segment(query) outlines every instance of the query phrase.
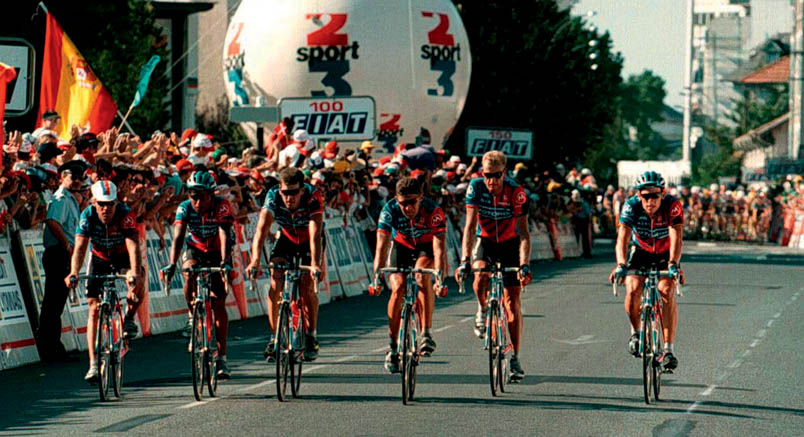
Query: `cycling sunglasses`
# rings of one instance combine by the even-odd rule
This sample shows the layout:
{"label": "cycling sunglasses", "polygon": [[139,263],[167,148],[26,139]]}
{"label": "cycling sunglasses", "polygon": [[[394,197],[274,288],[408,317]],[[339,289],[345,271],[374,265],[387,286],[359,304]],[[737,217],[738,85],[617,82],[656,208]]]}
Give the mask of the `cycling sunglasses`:
{"label": "cycling sunglasses", "polygon": [[188,194],[188,197],[193,200],[201,200],[203,199],[205,194],[201,192],[192,192]]}
{"label": "cycling sunglasses", "polygon": [[416,204],[420,200],[417,198],[411,198],[413,199],[408,199],[400,201],[398,201],[401,206],[412,206]]}
{"label": "cycling sunglasses", "polygon": [[115,203],[115,201],[98,201],[97,203],[98,207],[105,208],[112,207]]}
{"label": "cycling sunglasses", "polygon": [[640,197],[644,199],[649,200],[659,199],[661,196],[661,192],[654,192],[650,193],[640,193]]}
{"label": "cycling sunglasses", "polygon": [[301,188],[298,188],[294,189],[280,190],[280,193],[284,196],[288,197],[297,195],[301,192]]}
{"label": "cycling sunglasses", "polygon": [[483,173],[483,177],[486,179],[498,179],[502,177],[504,172],[500,171],[499,172]]}

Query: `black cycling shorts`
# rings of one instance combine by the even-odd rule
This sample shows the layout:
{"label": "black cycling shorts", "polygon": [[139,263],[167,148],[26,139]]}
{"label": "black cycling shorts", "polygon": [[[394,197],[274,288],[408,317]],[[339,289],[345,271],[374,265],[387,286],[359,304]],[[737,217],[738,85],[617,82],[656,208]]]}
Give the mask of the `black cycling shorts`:
{"label": "black cycling shorts", "polygon": [[[295,257],[301,257],[301,265],[310,265],[311,261],[310,241],[305,241],[300,244],[295,244],[282,233],[274,245],[271,254],[271,259],[277,258],[281,258],[288,262],[289,262]],[[325,234],[322,229],[321,253],[322,251],[322,255],[326,247],[326,239]]]}
{"label": "black cycling shorts", "polygon": [[[89,266],[88,275],[95,275],[124,274],[130,267],[130,261],[128,252],[121,252],[123,253],[113,255],[111,261],[104,260],[92,254]],[[96,279],[90,279],[87,284],[87,297],[92,298],[99,298],[104,281]]]}
{"label": "black cycling shorts", "polygon": [[[189,260],[195,261],[197,267],[220,267],[222,262],[221,251],[216,251],[204,252],[193,246],[187,245],[182,257],[182,264]],[[212,291],[217,298],[226,298],[227,291],[220,273],[213,273],[210,277]]]}
{"label": "black cycling shorts", "polygon": [[433,243],[431,242],[418,244],[412,249],[405,246],[393,240],[390,254],[389,267],[410,268],[414,268],[417,262],[420,257],[427,257],[434,260]]}
{"label": "black cycling shorts", "polygon": [[649,271],[655,263],[659,270],[668,270],[669,252],[655,254],[639,249],[635,246],[633,246],[629,255],[627,266],[628,270],[640,270]]}
{"label": "black cycling shorts", "polygon": [[[478,236],[473,252],[472,261],[484,261],[490,265],[500,262],[503,267],[519,267],[519,248],[520,238],[512,238],[499,243]],[[505,286],[519,286],[520,283],[517,277],[516,273],[504,273],[503,277]]]}

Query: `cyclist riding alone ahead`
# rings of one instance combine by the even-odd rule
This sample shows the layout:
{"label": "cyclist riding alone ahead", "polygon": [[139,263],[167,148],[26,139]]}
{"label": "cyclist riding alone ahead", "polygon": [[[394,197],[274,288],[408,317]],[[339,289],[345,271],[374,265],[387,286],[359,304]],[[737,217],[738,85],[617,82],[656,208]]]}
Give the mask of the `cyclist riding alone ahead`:
{"label": "cyclist riding alone ahead", "polygon": [[[446,266],[446,225],[444,212],[432,199],[423,196],[421,183],[416,178],[406,177],[399,180],[396,185],[396,197],[386,204],[380,214],[377,233],[377,246],[374,261],[375,289],[381,290],[383,285],[377,272],[386,265],[390,254],[390,266],[405,268],[433,269],[443,273]],[[391,292],[387,308],[389,324],[390,348],[386,355],[385,368],[392,373],[399,373],[399,357],[396,344],[400,326],[402,305],[405,292],[405,275],[395,272],[389,276]],[[422,326],[423,335],[419,345],[419,352],[428,357],[436,348],[436,344],[432,338],[431,331],[435,297],[431,278],[427,275],[416,274],[419,291],[418,306],[423,309]],[[440,290],[441,274],[436,284]]]}
{"label": "cyclist riding alone ahead", "polygon": [[[295,167],[286,167],[279,172],[279,185],[272,188],[267,194],[260,215],[250,257],[250,262],[246,270],[252,278],[260,265],[260,256],[265,240],[269,237],[271,225],[275,220],[281,229],[281,233],[273,248],[271,263],[287,263],[294,257],[300,257],[303,265],[309,265],[320,274],[323,249],[322,242],[323,199],[321,193],[311,185],[304,183],[304,174]],[[312,278],[308,272],[301,276],[299,291],[300,302],[304,323],[307,329],[304,359],[312,362],[317,358],[319,346],[316,335],[318,308],[318,296],[314,293]],[[278,321],[278,308],[284,283],[283,271],[275,270],[271,272],[271,284],[268,296],[268,312],[271,331],[271,337],[263,355],[270,360],[274,352],[276,325]]]}
{"label": "cyclist riding alone ahead", "polygon": [[[87,249],[91,243],[91,258],[88,271],[90,275],[101,275],[118,274],[127,269],[128,278],[127,309],[124,319],[125,338],[133,338],[139,333],[134,317],[144,294],[144,268],[142,264],[135,217],[126,204],[117,201],[117,187],[111,181],[101,180],[92,185],[91,190],[93,197],[92,204],[82,212],[76,231],[76,242],[72,257],[70,274],[65,278],[65,284],[69,287],[76,281],[84,261]],[[87,323],[87,344],[90,363],[85,380],[91,383],[98,382],[97,358],[95,354],[95,330],[97,325],[99,296],[103,281],[90,280],[87,285],[87,297],[89,308]]]}
{"label": "cyclist riding alone ahead", "polygon": [[[609,276],[609,281],[622,283],[625,279],[626,287],[625,307],[631,326],[631,336],[629,342],[629,352],[638,357],[639,345],[639,329],[642,292],[646,278],[642,276],[626,276],[628,270],[649,270],[652,264],[656,264],[660,270],[667,270],[674,279],[660,278],[658,285],[663,307],[662,316],[663,333],[665,340],[664,368],[674,370],[678,364],[673,349],[677,318],[677,307],[673,291],[675,278],[685,283],[685,277],[680,265],[683,231],[683,210],[681,202],[673,196],[665,194],[665,183],[661,175],[652,171],[645,171],[637,180],[636,186],[637,194],[628,199],[622,211],[615,249],[617,265]],[[627,249],[630,238],[633,245],[626,262]]]}
{"label": "cyclist riding alone ahead", "polygon": [[[465,198],[466,208],[466,222],[463,234],[461,264],[456,271],[456,280],[461,281],[471,272],[470,255],[474,268],[485,268],[498,262],[504,267],[520,267],[517,276],[507,272],[504,277],[504,292],[503,301],[514,351],[510,361],[512,381],[522,380],[525,374],[518,359],[523,325],[520,301],[521,286],[531,283],[530,260],[531,245],[528,224],[528,198],[524,188],[506,176],[506,155],[499,151],[489,151],[482,158],[482,178],[473,179],[468,186]],[[484,311],[490,278],[489,273],[476,273],[473,286],[478,302],[478,310],[475,320],[475,334],[479,337],[483,336],[486,321]]]}
{"label": "cyclist riding alone ahead", "polygon": [[[234,221],[231,203],[222,197],[215,195],[216,182],[208,171],[196,171],[186,182],[190,197],[177,207],[174,223],[174,237],[171,248],[169,265],[162,269],[168,282],[175,274],[177,261],[184,245],[185,235],[188,228],[190,234],[182,258],[182,268],[205,267],[220,267],[231,271],[233,244],[230,234]],[[217,360],[217,375],[222,379],[229,379],[230,373],[226,358],[226,351],[228,328],[228,315],[225,305],[227,290],[221,273],[215,273],[210,276],[211,282],[212,308],[214,312],[216,338],[219,354]],[[184,294],[190,312],[192,304],[196,291],[196,276],[185,272],[184,279]],[[191,330],[192,315],[188,313],[188,326]]]}

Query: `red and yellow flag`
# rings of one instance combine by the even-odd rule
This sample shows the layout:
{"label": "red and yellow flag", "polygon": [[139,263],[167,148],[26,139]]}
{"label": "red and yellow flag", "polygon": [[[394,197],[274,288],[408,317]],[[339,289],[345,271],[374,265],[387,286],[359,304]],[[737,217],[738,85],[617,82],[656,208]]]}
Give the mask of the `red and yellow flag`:
{"label": "red and yellow flag", "polygon": [[[6,104],[7,84],[15,78],[17,74],[15,67],[0,62],[0,145],[5,144],[5,133],[3,129],[2,122],[4,118],[5,108]],[[0,165],[2,162],[2,157],[0,153]]]}
{"label": "red and yellow flag", "polygon": [[97,133],[109,129],[117,112],[117,108],[110,94],[103,86],[86,61],[52,15],[48,12],[43,65],[43,75],[41,84],[39,116],[36,125],[41,126],[41,117],[46,110],[55,110],[61,117],[56,130],[63,139],[70,140],[70,126],[75,124],[83,128],[88,127],[91,132]]}

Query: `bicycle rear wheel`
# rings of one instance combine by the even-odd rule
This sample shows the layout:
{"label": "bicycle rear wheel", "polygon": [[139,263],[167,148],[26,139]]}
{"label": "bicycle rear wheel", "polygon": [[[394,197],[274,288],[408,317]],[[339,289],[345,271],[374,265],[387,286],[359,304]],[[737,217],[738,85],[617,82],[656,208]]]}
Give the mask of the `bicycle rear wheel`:
{"label": "bicycle rear wheel", "polygon": [[491,392],[492,396],[497,396],[499,380],[499,367],[498,358],[500,354],[499,321],[497,302],[491,301],[488,307],[487,319],[490,328],[485,331],[490,334],[488,338],[489,368],[489,379]]}
{"label": "bicycle rear wheel", "polygon": [[652,326],[651,320],[652,316],[650,312],[646,312],[643,317],[642,330],[642,334],[643,340],[640,346],[642,350],[642,362],[644,398],[647,405],[651,403],[652,378],[653,372],[653,363],[654,359],[653,355]]}
{"label": "bicycle rear wheel", "polygon": [[[300,395],[300,385],[302,376],[303,352],[299,349],[294,348],[291,355],[290,371],[291,389],[292,396],[297,399]],[[306,345],[306,339],[302,328],[301,330],[301,322],[299,322],[299,326],[297,334],[294,337],[294,342],[299,345]]]}
{"label": "bicycle rear wheel", "polygon": [[215,319],[214,312],[208,303],[206,310],[206,325],[207,329],[206,334],[205,362],[207,375],[206,381],[207,381],[208,392],[210,397],[216,397],[217,384],[218,380],[217,375],[217,343],[215,325]]}
{"label": "bicycle rear wheel", "polygon": [[193,386],[194,395],[197,401],[201,401],[203,395],[206,373],[204,345],[204,336],[206,335],[204,323],[204,309],[201,302],[196,302],[193,308],[191,342],[191,362]]}
{"label": "bicycle rear wheel", "polygon": [[112,357],[112,375],[113,383],[112,385],[115,396],[119,398],[121,397],[122,382],[123,378],[124,349],[126,346],[127,340],[124,339],[122,310],[118,306],[114,312],[112,327],[113,330],[112,337],[114,344],[114,353]]}
{"label": "bicycle rear wheel", "polygon": [[414,345],[411,344],[411,317],[412,307],[407,306],[403,309],[402,316],[402,329],[403,335],[401,347],[401,362],[402,384],[402,400],[403,404],[407,405],[410,394],[410,380],[412,364],[412,357]]}
{"label": "bicycle rear wheel", "polygon": [[652,375],[653,381],[653,391],[655,400],[660,400],[662,367],[661,359],[663,358],[663,347],[664,349],[663,331],[661,319],[657,316],[654,321],[653,328],[656,340],[653,344],[655,350],[653,364],[653,371]]}
{"label": "bicycle rear wheel", "polygon": [[290,370],[290,352],[291,350],[289,341],[290,323],[290,309],[288,303],[283,303],[280,307],[280,316],[277,327],[275,350],[277,394],[279,401],[284,401],[286,396],[288,382]]}
{"label": "bicycle rear wheel", "polygon": [[111,340],[110,336],[111,328],[111,317],[109,305],[102,304],[99,311],[96,329],[96,342],[95,344],[96,352],[95,356],[98,361],[99,393],[101,402],[109,400],[108,391],[112,384],[111,377],[112,372],[111,368]]}

